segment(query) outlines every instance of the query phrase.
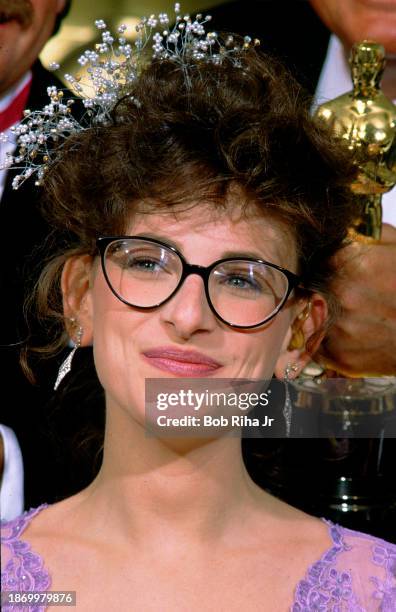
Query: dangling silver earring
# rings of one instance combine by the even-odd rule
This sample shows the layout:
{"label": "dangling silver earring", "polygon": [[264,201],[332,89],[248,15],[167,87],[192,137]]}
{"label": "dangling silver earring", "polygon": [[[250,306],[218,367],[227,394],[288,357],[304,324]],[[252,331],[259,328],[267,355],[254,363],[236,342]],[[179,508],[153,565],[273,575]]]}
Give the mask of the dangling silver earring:
{"label": "dangling silver earring", "polygon": [[297,364],[292,364],[288,363],[285,369],[284,377],[285,387],[285,403],[283,409],[283,415],[285,419],[286,429],[286,437],[290,437],[291,426],[292,416],[292,408],[293,408],[290,395],[289,386],[289,381],[293,378],[291,375],[292,372],[297,372],[299,368]]}
{"label": "dangling silver earring", "polygon": [[[73,348],[69,354],[61,365],[59,369],[57,378],[54,387],[56,391],[60,384],[63,379],[70,371],[72,362],[74,355],[79,347],[81,346],[81,342],[83,334],[83,328],[79,325],[76,336],[76,340]],[[76,322],[74,318],[70,319],[71,323],[75,323]]]}

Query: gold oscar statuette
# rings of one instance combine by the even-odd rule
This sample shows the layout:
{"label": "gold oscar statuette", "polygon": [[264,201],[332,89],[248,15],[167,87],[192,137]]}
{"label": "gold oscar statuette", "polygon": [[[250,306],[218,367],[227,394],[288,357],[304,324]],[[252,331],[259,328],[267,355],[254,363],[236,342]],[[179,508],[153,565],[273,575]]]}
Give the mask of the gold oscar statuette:
{"label": "gold oscar statuette", "polygon": [[[349,187],[355,196],[353,200],[356,205],[356,217],[350,232],[350,239],[371,243],[381,239],[382,209],[381,203],[382,195],[392,189],[396,183],[396,107],[382,92],[380,84],[385,65],[385,51],[383,46],[371,41],[363,41],[352,46],[350,61],[353,90],[318,106],[315,115],[318,121],[330,127],[336,137],[345,142],[352,152],[357,165],[357,174]],[[350,429],[355,418],[384,413],[395,409],[389,395],[394,396],[396,389],[396,377],[384,377],[380,379],[360,378],[349,378],[311,362],[304,370],[293,386],[299,391],[296,406],[307,409],[320,404],[325,413],[338,413],[344,422],[342,428],[345,433]]]}
{"label": "gold oscar statuette", "polygon": [[355,229],[357,233],[372,239],[379,240],[381,236],[382,210],[381,205],[382,194],[392,189],[396,183],[396,107],[384,94],[379,87],[385,64],[385,51],[382,45],[367,40],[354,45],[351,52],[350,61],[353,90],[319,106],[316,112],[317,119],[330,126],[336,136],[345,142],[354,154],[358,165],[358,173],[351,185],[351,190],[356,196],[356,215]]}

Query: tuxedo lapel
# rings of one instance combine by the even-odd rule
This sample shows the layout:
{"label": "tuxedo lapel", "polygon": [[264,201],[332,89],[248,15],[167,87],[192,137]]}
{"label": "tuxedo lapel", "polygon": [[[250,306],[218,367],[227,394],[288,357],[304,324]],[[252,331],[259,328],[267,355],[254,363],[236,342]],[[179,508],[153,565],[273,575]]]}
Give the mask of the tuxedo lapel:
{"label": "tuxedo lapel", "polygon": [[[23,298],[27,285],[32,280],[32,267],[31,254],[37,246],[43,244],[49,232],[49,228],[40,216],[39,207],[41,191],[35,184],[34,179],[28,180],[17,190],[12,190],[12,180],[18,172],[10,170],[7,174],[3,195],[0,204],[0,226],[1,230],[0,251],[0,289],[1,293],[0,308],[0,345],[18,342],[26,336],[23,320],[22,311]],[[47,88],[50,84],[64,87],[57,78],[43,68],[38,61],[32,68],[32,84],[26,107],[36,111],[48,103]]]}
{"label": "tuxedo lapel", "polygon": [[326,54],[330,37],[330,32],[324,25],[309,4],[308,0],[236,0],[202,11],[213,16],[213,25],[218,32],[225,31],[259,38],[261,42],[260,49],[277,57],[287,66],[310,93],[314,94]]}

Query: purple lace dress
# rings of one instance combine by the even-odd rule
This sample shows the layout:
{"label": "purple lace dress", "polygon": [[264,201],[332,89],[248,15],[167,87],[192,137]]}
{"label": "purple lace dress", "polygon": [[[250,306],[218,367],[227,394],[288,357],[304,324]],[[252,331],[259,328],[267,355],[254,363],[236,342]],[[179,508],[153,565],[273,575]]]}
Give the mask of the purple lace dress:
{"label": "purple lace dress", "polygon": [[[305,576],[296,586],[294,593],[294,602],[290,608],[290,612],[396,612],[396,544],[389,543],[375,537],[339,526],[326,519],[322,519],[328,527],[333,544],[319,559],[307,569]],[[1,584],[2,591],[24,591],[29,592],[50,590],[51,578],[39,555],[31,551],[29,544],[19,538],[33,518],[49,504],[44,504],[28,511],[19,517],[7,522],[1,522],[2,561]],[[44,612],[45,606],[26,606],[4,605],[2,611]]]}

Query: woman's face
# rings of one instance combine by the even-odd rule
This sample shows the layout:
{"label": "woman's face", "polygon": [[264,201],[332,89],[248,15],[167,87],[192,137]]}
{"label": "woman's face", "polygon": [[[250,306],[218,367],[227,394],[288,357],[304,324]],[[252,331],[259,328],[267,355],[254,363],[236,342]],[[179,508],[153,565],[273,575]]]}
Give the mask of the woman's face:
{"label": "woman's face", "polygon": [[[217,318],[209,307],[205,294],[203,280],[197,275],[188,276],[175,295],[163,305],[150,311],[139,310],[121,302],[109,289],[97,257],[92,268],[90,286],[85,304],[87,314],[79,319],[88,334],[92,332],[96,368],[108,401],[143,417],[144,413],[145,379],[191,376],[229,378],[271,378],[277,361],[290,336],[290,326],[298,306],[287,303],[277,316],[263,326],[248,330],[231,328]],[[236,209],[215,211],[208,205],[201,205],[180,213],[136,214],[126,234],[150,237],[175,246],[182,254],[188,263],[206,266],[217,260],[235,255],[264,259],[296,273],[297,260],[294,240],[272,220],[258,215],[242,218]],[[174,350],[184,352],[179,359],[172,359]],[[199,355],[190,355],[185,351],[196,351]]]}

